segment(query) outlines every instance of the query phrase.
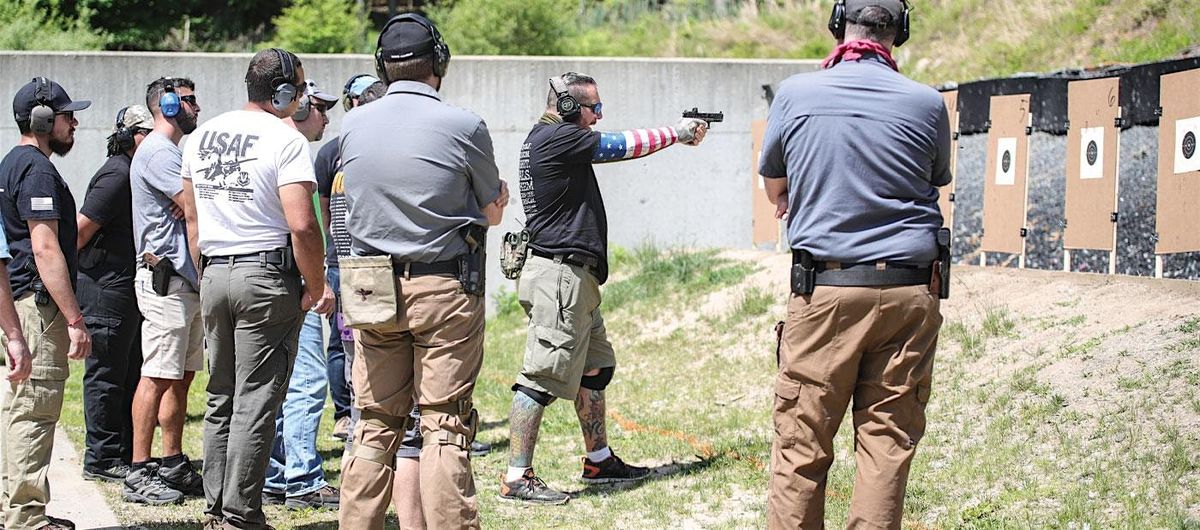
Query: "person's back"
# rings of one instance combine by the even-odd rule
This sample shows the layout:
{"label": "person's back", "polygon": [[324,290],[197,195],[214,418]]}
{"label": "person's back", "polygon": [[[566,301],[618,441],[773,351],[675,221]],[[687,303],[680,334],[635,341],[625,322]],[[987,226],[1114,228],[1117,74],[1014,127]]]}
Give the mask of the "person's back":
{"label": "person's back", "polygon": [[[357,255],[390,255],[398,261],[429,263],[451,259],[466,253],[469,249],[457,231],[470,224],[486,225],[486,219],[479,205],[492,200],[495,189],[473,186],[473,171],[491,160],[491,140],[483,121],[471,112],[440,102],[436,90],[418,81],[395,81],[386,95],[368,107],[356,108],[344,118],[340,140],[343,171],[348,177],[345,187],[348,208],[347,229],[353,235],[352,252]],[[388,143],[388,149],[379,149],[378,141],[385,138],[405,139]]]}
{"label": "person's back", "polygon": [[927,264],[935,255],[934,234],[942,224],[936,187],[949,183],[948,165],[939,159],[939,141],[948,137],[946,109],[937,91],[907,79],[879,58],[838,63],[828,70],[795,75],[781,84],[771,115],[772,127],[781,127],[787,144],[764,146],[764,151],[778,146],[787,162],[786,172],[796,183],[788,210],[793,218],[787,231],[793,248],[804,248],[820,259],[848,262],[889,261]]}

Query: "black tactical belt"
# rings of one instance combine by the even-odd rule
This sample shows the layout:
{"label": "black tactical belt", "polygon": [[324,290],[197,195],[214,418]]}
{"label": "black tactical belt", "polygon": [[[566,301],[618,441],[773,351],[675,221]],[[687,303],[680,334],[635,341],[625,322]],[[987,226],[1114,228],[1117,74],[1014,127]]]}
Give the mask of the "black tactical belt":
{"label": "black tactical belt", "polygon": [[919,268],[908,266],[887,266],[880,268],[874,264],[865,264],[861,265],[842,266],[842,268],[817,270],[815,284],[819,286],[875,286],[898,285],[929,285],[931,278],[931,268]]}
{"label": "black tactical belt", "polygon": [[280,266],[284,265],[285,260],[283,251],[277,250],[273,250],[250,254],[231,256],[215,256],[207,258],[209,265],[220,264],[255,263],[266,265],[267,264]]}
{"label": "black tactical belt", "polygon": [[448,260],[430,263],[410,262],[401,262],[393,261],[393,270],[397,276],[406,277],[432,275],[458,275],[460,268],[458,259]]}
{"label": "black tactical belt", "polygon": [[598,260],[592,257],[578,254],[557,255],[539,250],[535,249],[530,249],[531,254],[540,257],[554,261],[564,263],[581,267],[595,269],[598,264]]}

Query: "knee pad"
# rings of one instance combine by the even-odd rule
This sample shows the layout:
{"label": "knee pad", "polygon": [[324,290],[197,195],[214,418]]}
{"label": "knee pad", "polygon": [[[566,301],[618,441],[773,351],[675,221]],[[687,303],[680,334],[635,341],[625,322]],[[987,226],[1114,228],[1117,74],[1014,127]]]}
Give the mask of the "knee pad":
{"label": "knee pad", "polygon": [[615,369],[614,367],[606,367],[601,369],[598,374],[590,376],[586,375],[581,378],[580,386],[595,391],[603,391],[612,380]]}
{"label": "knee pad", "polygon": [[547,407],[557,399],[550,394],[518,384],[514,384],[512,390],[522,393],[543,407]]}
{"label": "knee pad", "polygon": [[453,445],[465,450],[469,450],[471,444],[474,440],[478,429],[478,414],[470,397],[459,401],[438,405],[422,405],[418,407],[421,416],[441,414],[457,417],[466,431],[465,435],[445,430],[444,426],[438,424],[438,429],[423,438],[422,445],[436,444],[445,445]]}

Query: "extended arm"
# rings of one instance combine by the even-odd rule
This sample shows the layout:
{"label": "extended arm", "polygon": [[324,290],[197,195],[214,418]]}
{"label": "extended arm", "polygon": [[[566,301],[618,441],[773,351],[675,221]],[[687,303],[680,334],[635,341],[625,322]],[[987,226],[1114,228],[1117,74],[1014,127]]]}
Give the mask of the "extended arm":
{"label": "extended arm", "polygon": [[634,129],[616,132],[601,132],[599,141],[593,153],[592,162],[610,162],[640,158],[661,150],[676,143],[684,143],[690,145],[697,145],[703,140],[707,127],[703,120],[685,119],[673,127],[661,127],[650,129]]}

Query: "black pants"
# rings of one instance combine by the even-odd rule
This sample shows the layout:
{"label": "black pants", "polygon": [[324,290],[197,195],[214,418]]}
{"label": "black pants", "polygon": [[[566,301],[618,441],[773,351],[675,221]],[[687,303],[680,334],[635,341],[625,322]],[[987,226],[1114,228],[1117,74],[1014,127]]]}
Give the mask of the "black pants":
{"label": "black pants", "polygon": [[81,272],[77,281],[77,296],[93,341],[92,352],[85,362],[85,373],[83,381],[86,432],[85,469],[100,470],[130,462],[132,450],[132,400],[139,381],[142,359],[140,334],[141,316],[137,306],[132,279],[105,275],[95,279]]}

